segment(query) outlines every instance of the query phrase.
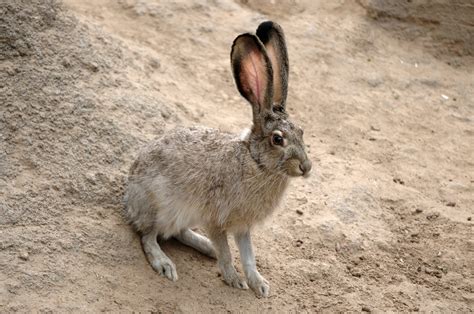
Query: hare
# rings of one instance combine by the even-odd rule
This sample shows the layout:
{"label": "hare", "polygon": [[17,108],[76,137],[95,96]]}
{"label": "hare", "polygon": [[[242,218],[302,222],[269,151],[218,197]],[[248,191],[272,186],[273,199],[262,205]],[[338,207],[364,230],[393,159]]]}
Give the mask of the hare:
{"label": "hare", "polygon": [[[291,122],[286,111],[286,103],[289,67],[285,39],[282,29],[278,24],[268,21],[259,25],[256,35],[248,33],[239,35],[233,42],[231,53],[231,65],[237,87],[242,96],[251,104],[253,115],[253,124],[251,129],[241,136],[234,135],[203,127],[178,128],[166,134],[145,147],[131,167],[125,195],[125,216],[141,236],[142,246],[150,264],[158,273],[174,281],[178,279],[175,265],[161,249],[157,241],[158,236],[164,239],[172,237],[210,257],[216,258],[224,281],[230,286],[243,289],[252,288],[258,297],[269,295],[269,284],[258,272],[251,242],[251,232],[254,226],[270,215],[278,205],[291,177],[308,176],[312,165],[306,154],[302,129]],[[234,268],[227,238],[227,233],[233,233],[238,247],[246,279],[242,279]],[[191,229],[199,226],[206,229],[209,239]]]}

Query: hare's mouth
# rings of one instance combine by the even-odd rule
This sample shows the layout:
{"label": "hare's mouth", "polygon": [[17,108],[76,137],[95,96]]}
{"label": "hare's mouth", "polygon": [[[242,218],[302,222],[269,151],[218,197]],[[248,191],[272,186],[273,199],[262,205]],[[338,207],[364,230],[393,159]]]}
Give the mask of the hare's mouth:
{"label": "hare's mouth", "polygon": [[292,177],[302,177],[306,178],[309,177],[311,170],[311,166],[306,165],[303,163],[299,163],[296,165],[293,163],[287,170],[287,174]]}
{"label": "hare's mouth", "polygon": [[292,167],[287,170],[287,174],[292,177],[297,177],[304,176],[305,174],[303,170],[302,170],[300,166],[295,166],[297,167]]}

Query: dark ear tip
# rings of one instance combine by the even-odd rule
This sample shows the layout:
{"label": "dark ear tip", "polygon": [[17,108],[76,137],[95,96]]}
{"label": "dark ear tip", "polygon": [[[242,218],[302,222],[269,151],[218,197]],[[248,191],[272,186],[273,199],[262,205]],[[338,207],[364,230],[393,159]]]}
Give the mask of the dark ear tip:
{"label": "dark ear tip", "polygon": [[246,40],[250,40],[257,44],[259,43],[259,39],[254,35],[250,33],[243,33],[239,35],[234,39],[232,46],[233,49],[239,41]]}
{"label": "dark ear tip", "polygon": [[256,34],[258,37],[264,44],[268,42],[270,39],[271,34],[272,30],[282,32],[281,27],[276,23],[272,21],[265,21],[260,24],[257,29]]}

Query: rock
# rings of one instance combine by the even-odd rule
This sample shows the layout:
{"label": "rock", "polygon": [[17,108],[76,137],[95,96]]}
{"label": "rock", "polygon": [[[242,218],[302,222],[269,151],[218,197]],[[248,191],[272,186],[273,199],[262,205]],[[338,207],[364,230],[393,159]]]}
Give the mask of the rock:
{"label": "rock", "polygon": [[98,72],[99,70],[99,66],[98,64],[94,62],[91,62],[87,64],[87,67],[93,72]]}
{"label": "rock", "polygon": [[28,261],[29,259],[29,253],[25,251],[21,251],[18,256],[21,260]]}
{"label": "rock", "polygon": [[393,178],[393,182],[396,183],[403,185],[406,183],[401,179],[399,178]]}
{"label": "rock", "polygon": [[301,197],[296,199],[299,203],[301,205],[308,203],[308,201],[307,197]]}
{"label": "rock", "polygon": [[383,84],[383,80],[381,78],[375,77],[371,77],[373,78],[369,78],[365,79],[366,83],[371,87],[373,88],[377,87],[382,84]]}
{"label": "rock", "polygon": [[440,214],[438,213],[430,213],[432,214],[428,214],[426,217],[427,219],[431,221],[432,220],[434,220],[438,218]]}
{"label": "rock", "polygon": [[161,67],[161,63],[159,59],[157,58],[151,58],[149,62],[149,65],[154,69],[159,69]]}

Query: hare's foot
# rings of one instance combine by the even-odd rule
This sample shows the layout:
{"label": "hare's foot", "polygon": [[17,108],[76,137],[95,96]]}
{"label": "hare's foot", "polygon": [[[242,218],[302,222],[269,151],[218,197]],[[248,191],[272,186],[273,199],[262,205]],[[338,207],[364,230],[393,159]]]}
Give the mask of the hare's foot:
{"label": "hare's foot", "polygon": [[155,271],[173,281],[176,281],[178,278],[175,265],[166,255],[161,249],[157,241],[157,231],[153,231],[142,236],[141,240],[142,242],[143,248],[149,262]]}
{"label": "hare's foot", "polygon": [[219,265],[225,283],[230,286],[235,288],[242,289],[247,289],[249,288],[245,280],[240,277],[236,271],[233,265],[227,266],[229,265]]}
{"label": "hare's foot", "polygon": [[210,240],[204,236],[201,235],[195,232],[190,229],[186,229],[176,236],[175,238],[182,243],[195,249],[203,254],[215,259],[217,258],[215,250]]}
{"label": "hare's foot", "polygon": [[249,274],[247,277],[248,283],[250,287],[255,293],[258,297],[268,297],[270,289],[270,287],[268,281],[257,272],[256,272]]}

